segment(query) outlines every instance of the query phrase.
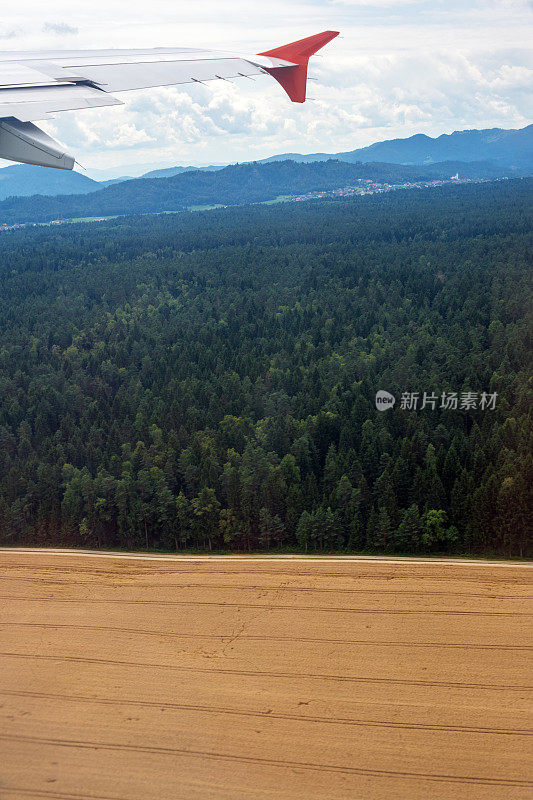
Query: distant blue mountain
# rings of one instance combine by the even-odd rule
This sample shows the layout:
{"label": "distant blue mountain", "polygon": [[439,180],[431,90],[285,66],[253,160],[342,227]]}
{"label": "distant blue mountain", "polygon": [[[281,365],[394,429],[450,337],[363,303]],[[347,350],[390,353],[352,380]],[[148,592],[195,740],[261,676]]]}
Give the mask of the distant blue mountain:
{"label": "distant blue mountain", "polygon": [[[16,164],[0,169],[0,202],[10,197],[20,197],[38,195],[48,196],[88,194],[118,183],[134,179],[127,176],[101,181],[95,180],[75,171],[56,170],[38,166]],[[217,166],[202,167],[186,166],[176,166],[171,168],[150,171],[144,174],[140,178],[166,178],[180,174],[199,170],[217,171],[223,167]]]}
{"label": "distant blue mountain", "polygon": [[23,196],[42,195],[51,196],[75,194],[83,194],[95,191],[101,188],[99,183],[77,172],[64,171],[29,165],[16,164],[5,168],[0,169],[0,201],[12,196]]}
{"label": "distant blue mountain", "polygon": [[143,174],[140,178],[166,178],[181,174],[188,172],[199,171],[217,171],[224,168],[225,165],[214,165],[210,166],[204,166],[200,167],[190,166],[177,166],[163,169],[153,170]]}
{"label": "distant blue mountain", "polygon": [[300,162],[322,161],[332,158],[352,163],[359,162],[380,162],[410,165],[426,165],[446,161],[473,162],[488,161],[517,173],[533,172],[533,124],[521,129],[513,130],[495,129],[461,131],[432,138],[424,134],[418,134],[407,138],[378,142],[366,147],[350,151],[334,153],[297,154],[293,153],[274,156],[263,160],[263,162],[276,161],[289,159]]}

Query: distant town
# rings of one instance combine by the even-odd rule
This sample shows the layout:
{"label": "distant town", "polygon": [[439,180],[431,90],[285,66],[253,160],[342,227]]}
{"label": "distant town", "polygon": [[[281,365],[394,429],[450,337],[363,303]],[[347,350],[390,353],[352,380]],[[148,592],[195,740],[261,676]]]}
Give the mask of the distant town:
{"label": "distant town", "polygon": [[[431,188],[449,184],[450,183],[464,184],[469,183],[480,183],[487,182],[494,179],[485,178],[463,179],[457,174],[448,179],[437,179],[422,181],[396,183],[378,182],[366,179],[361,179],[357,181],[355,185],[340,188],[329,191],[312,191],[305,194],[289,198],[293,201],[300,201],[314,199],[320,199],[334,197],[342,197],[359,196],[382,193],[402,189],[412,189]],[[507,178],[499,178],[495,180],[507,180]]]}

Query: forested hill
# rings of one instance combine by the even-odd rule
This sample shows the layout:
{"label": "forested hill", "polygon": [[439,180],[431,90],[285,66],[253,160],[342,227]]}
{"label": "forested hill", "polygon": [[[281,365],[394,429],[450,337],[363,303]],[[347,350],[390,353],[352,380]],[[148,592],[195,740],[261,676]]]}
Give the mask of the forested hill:
{"label": "forested hill", "polygon": [[50,196],[70,194],[84,194],[101,188],[97,182],[79,173],[24,164],[18,164],[0,168],[0,201],[13,196],[32,196],[37,194]]}
{"label": "forested hill", "polygon": [[331,190],[354,184],[359,179],[397,183],[428,180],[435,178],[448,178],[460,169],[463,177],[497,177],[506,173],[490,164],[460,165],[449,163],[427,167],[417,167],[375,163],[363,164],[351,164],[335,161],[301,164],[289,161],[264,164],[237,164],[215,171],[196,170],[164,178],[139,178],[113,184],[104,189],[86,194],[52,197],[39,196],[10,198],[0,203],[0,224],[10,224],[152,212],[178,211],[191,206],[241,204],[266,201],[285,195],[300,195],[310,191]]}
{"label": "forested hill", "polygon": [[[136,548],[290,549],[417,553],[434,552],[525,555],[533,486],[530,366],[531,341],[527,321],[531,257],[532,180],[400,192],[358,199],[224,209],[207,213],[135,217],[97,224],[30,229],[3,233],[0,266],[0,538],[2,544],[58,544]],[[376,411],[376,391],[385,390],[397,397],[394,409]],[[418,408],[402,408],[404,393],[419,394]],[[483,392],[495,399],[494,407],[481,407]],[[459,407],[440,407],[455,392]],[[436,399],[421,410],[423,392]]]}

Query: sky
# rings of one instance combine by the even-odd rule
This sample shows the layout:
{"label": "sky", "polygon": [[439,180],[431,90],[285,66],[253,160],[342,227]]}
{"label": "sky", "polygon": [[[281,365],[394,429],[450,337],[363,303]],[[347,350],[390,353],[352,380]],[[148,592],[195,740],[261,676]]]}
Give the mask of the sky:
{"label": "sky", "polygon": [[382,140],[422,133],[433,136],[471,128],[518,128],[533,122],[533,0],[279,0],[251,4],[249,0],[194,0],[93,0],[89,3],[74,3],[70,0],[17,0],[0,18],[0,50],[109,48],[116,47],[194,46],[251,54],[325,30],[338,30],[342,34],[310,62],[309,100],[304,106],[291,104],[278,84],[266,75],[251,81],[153,89],[120,94],[125,106],[64,113],[41,127],[64,144],[91,175],[138,174],[153,167],[180,164],[215,164],[251,160],[285,152],[336,152],[358,148]]}

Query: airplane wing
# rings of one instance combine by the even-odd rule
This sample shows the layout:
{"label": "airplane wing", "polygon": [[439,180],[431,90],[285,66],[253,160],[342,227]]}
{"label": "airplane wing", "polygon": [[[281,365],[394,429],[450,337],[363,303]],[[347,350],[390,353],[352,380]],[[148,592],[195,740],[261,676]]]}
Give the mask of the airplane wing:
{"label": "airplane wing", "polygon": [[252,78],[256,75],[269,74],[277,80],[293,102],[304,103],[306,95],[307,68],[309,57],[339,34],[331,30],[255,55],[240,55],[222,52],[181,48],[160,48],[152,49],[38,52],[0,52],[0,158],[20,162],[71,170],[76,162],[62,147],[33,123],[51,118],[61,111],[100,107],[122,104],[113,94],[132,90],[215,80]]}

